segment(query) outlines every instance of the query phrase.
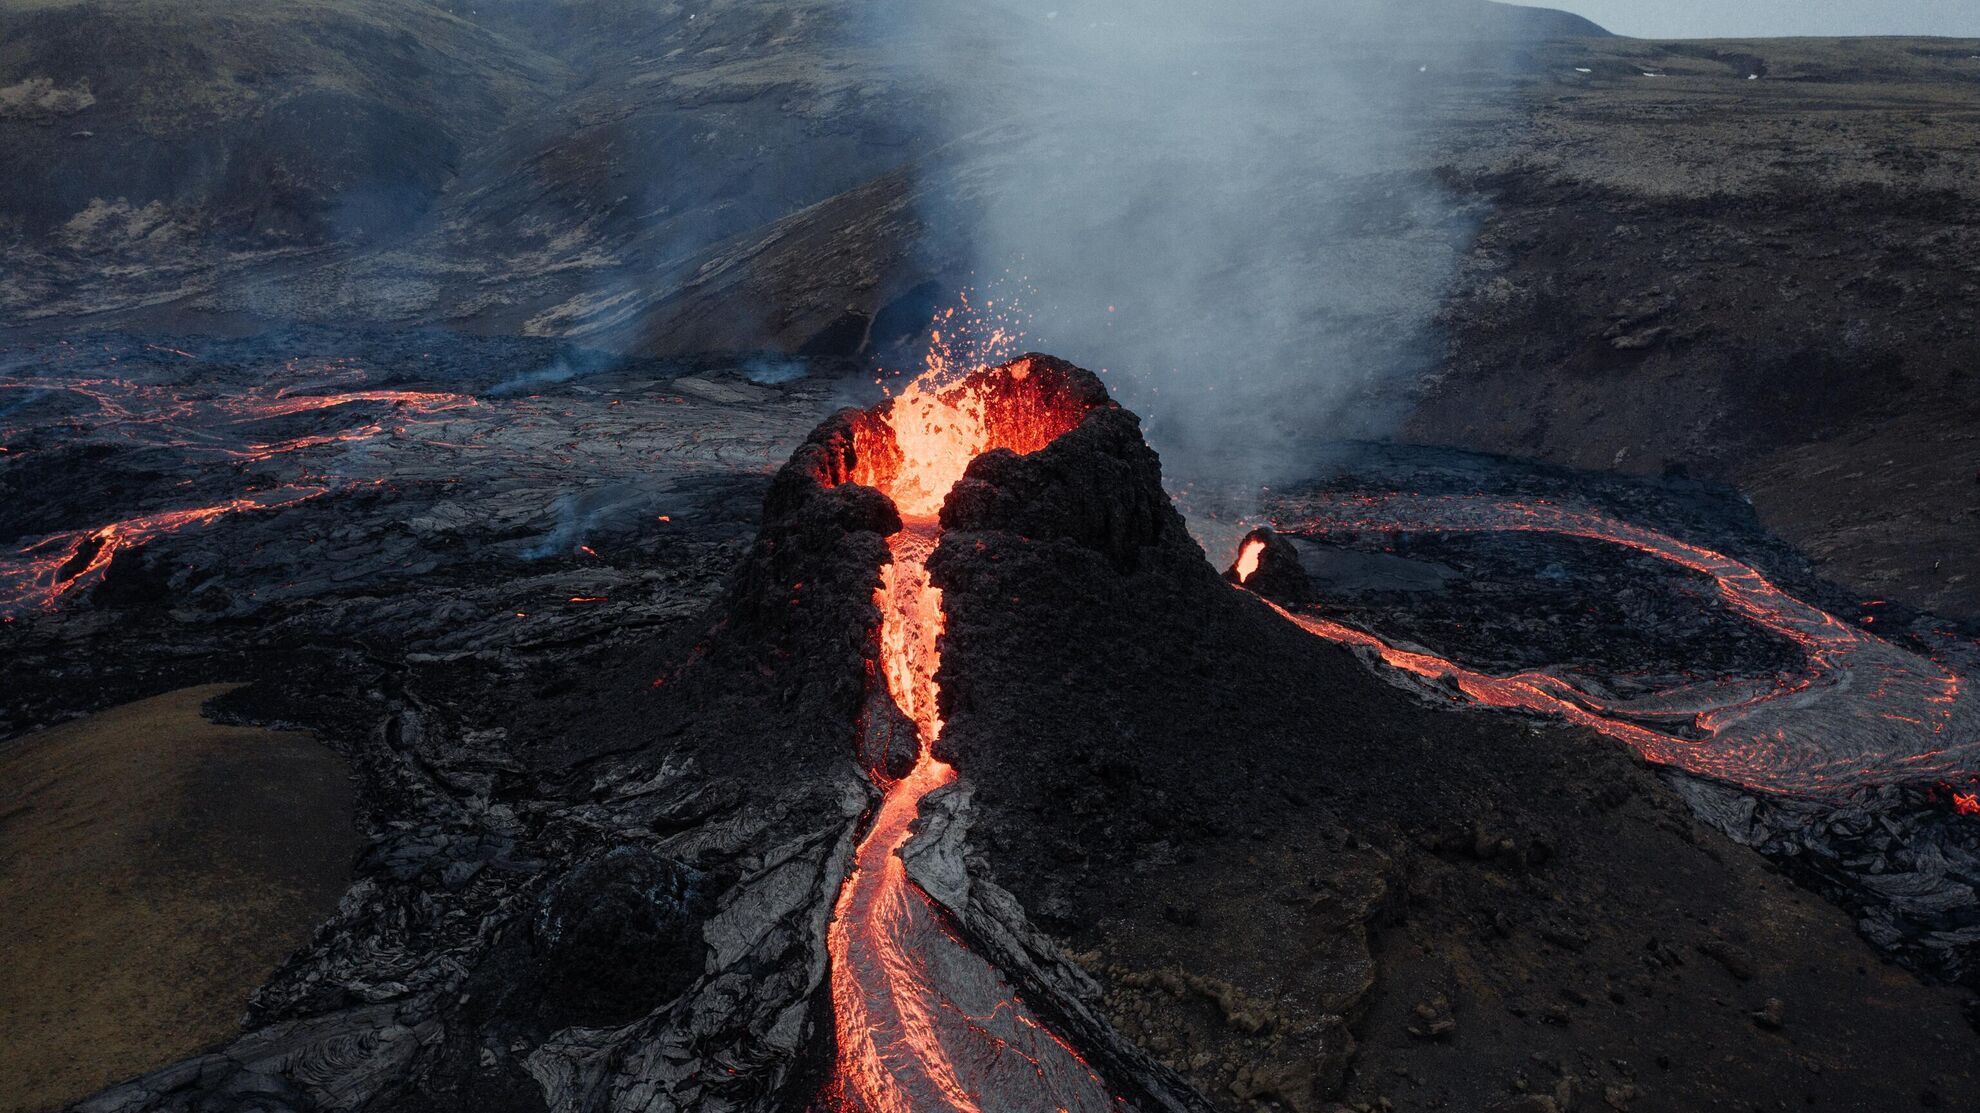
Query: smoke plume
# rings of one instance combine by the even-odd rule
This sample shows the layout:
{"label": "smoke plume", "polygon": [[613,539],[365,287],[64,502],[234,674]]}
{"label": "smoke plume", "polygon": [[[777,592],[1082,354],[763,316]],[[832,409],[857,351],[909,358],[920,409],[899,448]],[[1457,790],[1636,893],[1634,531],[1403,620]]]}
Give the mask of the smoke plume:
{"label": "smoke plume", "polygon": [[1173,483],[1242,487],[1313,472],[1321,445],[1392,429],[1413,378],[1435,360],[1434,312],[1475,229],[1474,214],[1433,180],[1429,127],[1444,74],[1487,60],[1511,10],[1483,3],[1263,2],[1209,5],[1172,0],[1045,1],[997,8],[943,4],[896,8],[881,38],[927,91],[924,217],[931,230],[929,264],[977,287],[983,298],[1020,287],[1029,345],[1107,371],[1115,395],[1143,415]]}

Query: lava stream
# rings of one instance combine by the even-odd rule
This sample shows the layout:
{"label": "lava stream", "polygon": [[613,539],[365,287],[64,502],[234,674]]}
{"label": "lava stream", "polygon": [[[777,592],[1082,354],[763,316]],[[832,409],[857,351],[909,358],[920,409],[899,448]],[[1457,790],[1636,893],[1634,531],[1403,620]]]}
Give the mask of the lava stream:
{"label": "lava stream", "polygon": [[243,496],[213,505],[147,514],[89,530],[78,530],[49,535],[21,547],[12,558],[0,558],[0,617],[12,618],[27,611],[54,609],[67,593],[99,580],[118,552],[144,546],[155,538],[239,512],[276,509],[295,505],[328,493],[329,487],[293,486]]}
{"label": "lava stream", "polygon": [[[845,1113],[910,1113],[1053,1110],[1097,1113],[1122,1107],[1082,1058],[1034,1017],[997,970],[959,939],[942,910],[910,879],[901,855],[925,796],[955,780],[955,771],[930,752],[944,727],[937,708],[942,592],[929,582],[926,563],[939,541],[940,525],[931,515],[974,456],[996,446],[1032,452],[1072,425],[1084,412],[1041,413],[1022,384],[1030,370],[1023,362],[975,374],[958,387],[939,392],[918,382],[881,414],[892,451],[870,451],[859,479],[885,491],[907,515],[907,526],[888,541],[892,559],[875,598],[882,613],[879,668],[889,700],[914,729],[914,764],[898,781],[873,772],[884,798],[857,849],[853,873],[838,897],[828,939],[838,1049],[832,1099]],[[865,724],[859,752],[887,754],[892,716],[877,714]]]}
{"label": "lava stream", "polygon": [[[233,394],[213,394],[172,382],[158,384],[97,374],[68,377],[58,375],[0,381],[0,389],[25,395],[0,413],[47,396],[71,395],[91,403],[95,412],[89,418],[69,417],[60,422],[77,430],[69,444],[103,443],[217,456],[231,467],[317,449],[356,446],[417,426],[437,425],[453,414],[480,405],[474,396],[445,392],[374,388],[363,385],[366,372],[349,360],[332,360],[322,366],[302,367],[291,361],[284,376],[312,380],[305,386],[248,386]],[[118,553],[147,545],[156,539],[233,513],[290,506],[332,491],[322,469],[306,469],[295,483],[242,494],[210,505],[140,515],[98,527],[53,533],[23,544],[10,556],[0,558],[0,618],[11,619],[33,611],[55,609],[72,593],[98,581]],[[377,407],[387,408],[391,418],[365,421],[351,427],[267,441],[247,439],[248,427],[264,421],[345,410],[360,419]],[[0,424],[0,437],[17,437],[35,427]],[[193,358],[185,353],[148,344],[153,349]]]}
{"label": "lava stream", "polygon": [[1391,668],[1447,684],[1483,705],[1552,714],[1622,740],[1651,761],[1763,791],[1833,797],[1860,785],[1963,779],[1980,770],[1980,713],[1959,674],[1783,592],[1755,568],[1717,552],[1586,509],[1478,498],[1395,495],[1314,504],[1281,528],[1290,535],[1342,532],[1539,532],[1622,545],[1705,575],[1733,612],[1798,644],[1808,664],[1800,676],[1730,678],[1621,699],[1551,671],[1528,671],[1505,677],[1478,672],[1433,654],[1390,644],[1376,635],[1315,616],[1280,612],[1316,637],[1373,650]]}

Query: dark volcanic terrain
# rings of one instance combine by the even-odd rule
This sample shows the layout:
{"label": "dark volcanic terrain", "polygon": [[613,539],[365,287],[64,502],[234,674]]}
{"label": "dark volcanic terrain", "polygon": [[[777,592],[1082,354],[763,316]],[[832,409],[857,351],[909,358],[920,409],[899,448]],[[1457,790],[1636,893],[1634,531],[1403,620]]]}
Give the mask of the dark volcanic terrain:
{"label": "dark volcanic terrain", "polygon": [[[1974,1058],[1955,994],[1917,1001],[1905,976],[1865,956],[1848,920],[1700,825],[1677,792],[1617,747],[1580,732],[1434,708],[1377,680],[1347,649],[1317,641],[1217,580],[1141,472],[1150,505],[1123,516],[1146,531],[1138,548],[1087,524],[1097,468],[1070,463],[1076,434],[1024,461],[981,461],[944,513],[951,534],[935,567],[950,616],[945,666],[949,748],[976,788],[977,838],[989,872],[1074,946],[1107,988],[1110,1016],[1214,1100],[1318,1110],[1311,1088],[1383,1109],[1766,1109],[1785,1096],[1796,1106],[1872,1110],[1958,1101]],[[1899,1052],[1864,1055],[1873,1031],[1924,1023]],[[1778,1010],[1792,1012],[1806,1027],[1775,1024]],[[1010,493],[986,498],[972,481]]]}
{"label": "dark volcanic terrain", "polygon": [[[15,328],[117,323],[170,332],[362,321],[553,337],[659,354],[766,348],[865,360],[914,332],[968,275],[970,261],[953,241],[952,200],[1022,187],[1023,119],[956,141],[928,131],[922,54],[935,30],[891,16],[852,19],[835,3],[670,5],[492,2],[461,13],[421,4],[312,3],[246,11],[196,0],[80,4],[15,0],[0,7],[0,137],[20,170],[0,185],[0,300]],[[1347,196],[1370,215],[1317,233],[1315,273],[1392,258],[1454,273],[1432,344],[1423,351],[1395,318],[1430,314],[1411,284],[1376,276],[1397,298],[1357,325],[1403,353],[1412,381],[1376,384],[1413,402],[1408,437],[1650,475],[1672,466],[1739,486],[1773,527],[1862,591],[1963,618],[1980,615],[1974,397],[1974,184],[1980,177],[1980,43],[1903,39],[1669,43],[1590,37],[1591,25],[1540,13],[1514,20],[1454,4],[1427,20],[1470,46],[1368,41],[1327,26],[1362,55],[1366,82],[1410,114],[1406,138],[1350,172]],[[988,104],[1029,73],[997,22],[1037,18],[985,6],[972,23]],[[1376,198],[1425,187],[1475,238],[1408,215],[1382,215]],[[1358,126],[1336,90],[1315,108]],[[1383,74],[1422,57],[1406,88]],[[1314,371],[1355,382],[1365,371],[1330,365]]]}
{"label": "dark volcanic terrain", "polygon": [[1752,500],[1763,521],[1858,591],[1969,620],[1980,613],[1980,469],[1976,245],[1980,156],[1980,43],[1921,40],[1795,40],[1669,44],[1614,40],[1586,48],[1530,93],[1514,145],[1482,128],[1465,140],[1451,171],[1491,199],[1491,210],[1447,312],[1448,354],[1405,427],[1412,438],[1652,476],[1669,469],[1733,484]]}
{"label": "dark volcanic terrain", "polygon": [[[883,1110],[857,1071],[912,1049],[897,1105],[967,1089],[981,1109],[1450,1110],[1527,1113],[1968,1108],[1980,1065],[1980,340],[1980,43],[1931,39],[1636,42],[1559,13],[1459,0],[1190,17],[1186,55],[1139,35],[1141,6],[498,0],[471,7],[379,0],[0,0],[0,766],[24,771],[0,808],[0,886],[34,912],[9,921],[5,1111],[82,1103],[87,1111]],[[1003,366],[962,482],[919,510],[903,477],[949,423],[912,431],[900,370],[998,364],[1031,346],[1110,368],[1098,378],[1045,356]],[[846,971],[895,988],[885,940],[910,938],[930,1021],[899,997],[848,1032]],[[870,832],[899,820],[903,883],[869,904],[851,882],[896,864]],[[940,691],[916,711],[889,673],[905,640]],[[1187,84],[1209,120],[1125,111]],[[859,1032],[905,1031],[861,1063]],[[1276,526],[1247,571],[1239,538]]]}

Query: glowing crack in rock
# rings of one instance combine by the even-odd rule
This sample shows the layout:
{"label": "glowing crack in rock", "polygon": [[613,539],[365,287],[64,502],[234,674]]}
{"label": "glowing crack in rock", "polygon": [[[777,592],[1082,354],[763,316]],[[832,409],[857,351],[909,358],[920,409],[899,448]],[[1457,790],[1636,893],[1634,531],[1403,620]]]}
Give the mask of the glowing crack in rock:
{"label": "glowing crack in rock", "polygon": [[119,552],[142,547],[156,538],[232,514],[289,507],[329,493],[329,487],[293,486],[249,494],[212,505],[152,513],[91,529],[64,532],[42,537],[20,548],[11,557],[0,557],[0,616],[11,618],[28,611],[54,609],[68,593],[97,582]]}
{"label": "glowing crack in rock", "polygon": [[[0,553],[0,615],[10,622],[81,604],[118,555],[202,532],[226,533],[245,514],[382,487],[402,495],[417,488],[450,533],[507,534],[519,528],[541,529],[547,546],[562,527],[560,499],[569,490],[600,490],[618,477],[647,476],[660,463],[675,484],[774,471],[796,435],[815,420],[818,401],[798,393],[767,400],[690,377],[665,382],[621,381],[626,402],[588,395],[496,397],[374,383],[377,372],[346,356],[237,364],[176,353],[170,363],[146,365],[92,349],[60,347],[37,363],[0,366],[0,466],[32,468],[36,457],[84,451],[121,469],[127,460],[175,481],[131,505],[108,504],[79,519],[36,511],[21,520],[48,523],[9,540]],[[469,505],[469,489],[509,496]],[[570,556],[580,552],[581,529],[570,529]],[[306,518],[311,535],[328,514]],[[360,517],[380,512],[381,502],[357,510]],[[294,585],[285,582],[271,591],[280,598]],[[553,544],[542,555],[566,555]]]}

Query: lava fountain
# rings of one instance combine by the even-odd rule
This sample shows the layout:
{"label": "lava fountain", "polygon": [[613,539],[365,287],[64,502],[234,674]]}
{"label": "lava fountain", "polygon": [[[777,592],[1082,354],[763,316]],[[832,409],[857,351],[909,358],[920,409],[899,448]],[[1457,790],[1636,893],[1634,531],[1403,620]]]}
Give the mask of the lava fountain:
{"label": "lava fountain", "polygon": [[[829,1101],[844,1113],[904,1113],[1116,1109],[1122,1106],[1080,1056],[1030,1012],[993,965],[969,949],[937,906],[911,880],[901,854],[925,796],[955,780],[956,772],[932,752],[942,730],[938,683],[943,594],[925,567],[941,538],[941,505],[974,458],[989,451],[1035,452],[1074,427],[1100,402],[1054,360],[1029,356],[946,381],[942,368],[932,369],[890,402],[855,419],[849,481],[877,488],[894,502],[905,526],[888,540],[891,559],[874,598],[881,614],[875,687],[858,745],[883,799],[855,853],[854,872],[839,894],[828,937],[838,1057]],[[899,745],[910,729],[913,747]]]}

